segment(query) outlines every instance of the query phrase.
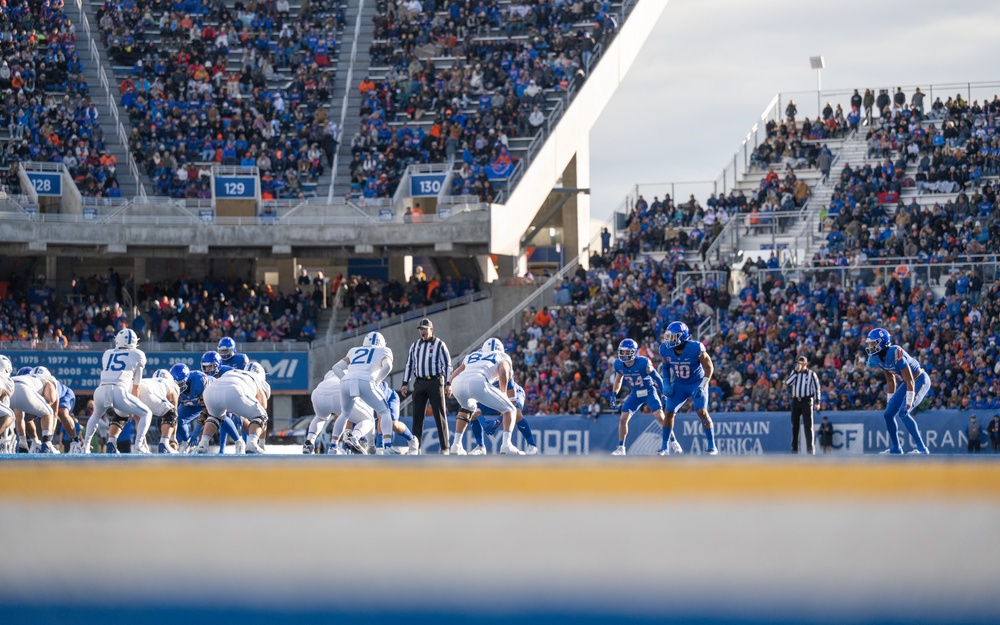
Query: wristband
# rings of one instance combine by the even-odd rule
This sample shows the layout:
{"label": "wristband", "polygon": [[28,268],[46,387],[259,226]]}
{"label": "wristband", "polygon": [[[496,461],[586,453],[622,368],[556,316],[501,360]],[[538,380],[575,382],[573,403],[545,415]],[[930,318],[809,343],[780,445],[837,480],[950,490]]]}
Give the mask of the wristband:
{"label": "wristband", "polygon": [[912,406],[914,399],[915,395],[915,391],[907,391],[906,396],[906,405],[911,406]]}
{"label": "wristband", "polygon": [[887,402],[891,400],[894,394],[893,392],[889,392],[891,393],[887,393]]}

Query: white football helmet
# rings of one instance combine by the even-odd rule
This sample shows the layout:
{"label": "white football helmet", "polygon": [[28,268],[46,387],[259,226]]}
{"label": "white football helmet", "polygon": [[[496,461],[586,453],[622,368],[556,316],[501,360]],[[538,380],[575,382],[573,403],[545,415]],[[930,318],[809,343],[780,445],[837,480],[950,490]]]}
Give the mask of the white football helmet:
{"label": "white football helmet", "polygon": [[125,328],[118,332],[115,338],[115,344],[118,349],[135,349],[139,339],[135,332],[128,328]]}
{"label": "white football helmet", "polygon": [[50,371],[46,367],[42,366],[37,366],[32,371],[32,375],[36,376],[48,377],[52,377]]}
{"label": "white football helmet", "polygon": [[503,343],[499,339],[495,338],[490,338],[484,343],[482,347],[482,351],[486,353],[495,352],[505,353],[505,349]]}
{"label": "white football helmet", "polygon": [[263,367],[260,363],[256,362],[250,362],[247,366],[245,370],[249,372],[252,375],[261,379],[265,379],[266,375],[265,371]]}
{"label": "white football helmet", "polygon": [[386,344],[384,336],[378,332],[370,332],[364,336],[363,346],[370,347],[382,347]]}
{"label": "white football helmet", "polygon": [[152,378],[161,378],[163,379],[174,380],[167,369],[157,369],[153,374]]}
{"label": "white football helmet", "polygon": [[5,355],[0,355],[0,375],[10,376],[13,370],[12,363],[9,358]]}

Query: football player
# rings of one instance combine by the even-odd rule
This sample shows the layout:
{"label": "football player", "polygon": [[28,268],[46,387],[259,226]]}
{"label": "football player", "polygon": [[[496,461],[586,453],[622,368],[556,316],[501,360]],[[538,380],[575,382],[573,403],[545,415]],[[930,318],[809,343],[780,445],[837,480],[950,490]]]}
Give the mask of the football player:
{"label": "football player", "polygon": [[701,341],[691,340],[688,326],[684,322],[675,321],[668,324],[664,334],[664,342],[658,347],[669,382],[669,393],[666,397],[660,455],[667,455],[680,449],[679,443],[675,449],[668,443],[672,439],[676,412],[689,398],[702,425],[706,441],[706,454],[717,455],[718,451],[715,444],[713,423],[708,412],[708,388],[715,366]]}
{"label": "football player", "polygon": [[614,375],[612,394],[612,408],[618,408],[617,396],[624,383],[630,387],[630,393],[620,407],[619,436],[619,444],[611,455],[626,455],[626,444],[629,422],[634,413],[638,412],[644,404],[662,426],[664,419],[661,400],[663,380],[647,357],[637,355],[639,346],[634,339],[626,338],[619,344],[618,357],[613,365]]}
{"label": "football player", "polygon": [[[361,401],[371,407],[378,417],[386,454],[400,453],[392,447],[392,416],[381,384],[392,369],[393,357],[392,351],[385,345],[385,339],[380,332],[371,332],[365,336],[362,347],[351,348],[345,357],[334,365],[332,371],[341,381],[340,391],[341,395],[342,414],[351,415],[356,402]],[[345,445],[352,448],[361,446],[350,432],[344,439]]]}
{"label": "football player", "polygon": [[480,405],[496,410],[501,415],[503,431],[500,454],[525,455],[511,441],[515,420],[516,408],[507,395],[501,388],[506,389],[511,378],[512,369],[510,358],[506,353],[502,342],[495,338],[489,338],[484,344],[481,349],[466,356],[461,365],[454,370],[449,380],[451,393],[462,406],[457,415],[456,426],[451,453],[455,455],[466,455],[462,443],[462,437],[469,422],[476,418],[475,414]]}
{"label": "football player", "polygon": [[148,424],[151,417],[151,411],[138,400],[139,387],[146,362],[146,356],[137,346],[139,339],[135,332],[127,327],[116,334],[114,348],[106,350],[102,358],[102,369],[100,383],[94,393],[95,410],[88,420],[86,440],[88,448],[101,416],[109,412],[109,436],[106,446],[106,453],[118,454],[117,439],[130,415],[135,415]]}
{"label": "football player", "polygon": [[888,397],[884,416],[890,440],[890,448],[880,453],[887,454],[902,454],[896,418],[899,417],[915,441],[915,449],[911,453],[928,454],[929,452],[921,436],[918,425],[913,417],[913,409],[919,405],[930,389],[931,384],[929,376],[917,361],[898,345],[893,345],[889,332],[882,328],[876,328],[869,332],[865,341],[865,348],[868,355],[867,366],[882,370],[886,379]]}

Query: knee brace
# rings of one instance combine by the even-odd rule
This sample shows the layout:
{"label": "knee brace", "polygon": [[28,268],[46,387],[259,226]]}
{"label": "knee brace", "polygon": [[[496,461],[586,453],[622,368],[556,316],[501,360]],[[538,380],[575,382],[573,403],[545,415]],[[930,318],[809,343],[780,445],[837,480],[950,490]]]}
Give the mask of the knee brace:
{"label": "knee brace", "polygon": [[471,413],[466,411],[462,410],[457,413],[456,418],[458,420],[465,421],[463,422],[469,423],[471,420]]}
{"label": "knee brace", "polygon": [[705,416],[698,415],[701,421],[703,428],[707,429],[712,427],[713,423],[709,415],[706,414]]}
{"label": "knee brace", "polygon": [[129,420],[129,416],[120,416],[113,408],[109,408],[105,414],[107,416],[109,424],[115,424],[123,428]]}
{"label": "knee brace", "polygon": [[160,418],[161,424],[165,424],[173,426],[176,425],[177,419],[177,415],[176,410],[172,408]]}
{"label": "knee brace", "polygon": [[217,431],[221,428],[221,419],[207,414],[203,412],[201,417],[198,422],[204,426],[210,425],[214,425]]}
{"label": "knee brace", "polygon": [[262,428],[266,427],[268,420],[267,414],[260,416],[254,417],[248,421],[258,425]]}

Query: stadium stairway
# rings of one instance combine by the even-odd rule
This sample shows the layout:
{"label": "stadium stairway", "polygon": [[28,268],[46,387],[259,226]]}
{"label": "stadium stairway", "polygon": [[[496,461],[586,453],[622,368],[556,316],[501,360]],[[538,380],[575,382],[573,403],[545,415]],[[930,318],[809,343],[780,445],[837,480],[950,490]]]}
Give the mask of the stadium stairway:
{"label": "stadium stairway", "polygon": [[[374,35],[373,17],[376,13],[376,3],[372,0],[363,2],[349,3],[345,11],[345,33],[338,51],[338,65],[341,69],[337,74],[334,86],[331,115],[341,126],[337,171],[333,173],[333,193],[338,196],[346,196],[350,189],[351,139],[360,131],[361,123],[360,111],[362,100],[361,94],[356,87],[367,74],[370,66],[370,49]],[[356,50],[352,66],[352,44],[357,31]],[[340,118],[346,100],[346,108],[342,122]]]}

